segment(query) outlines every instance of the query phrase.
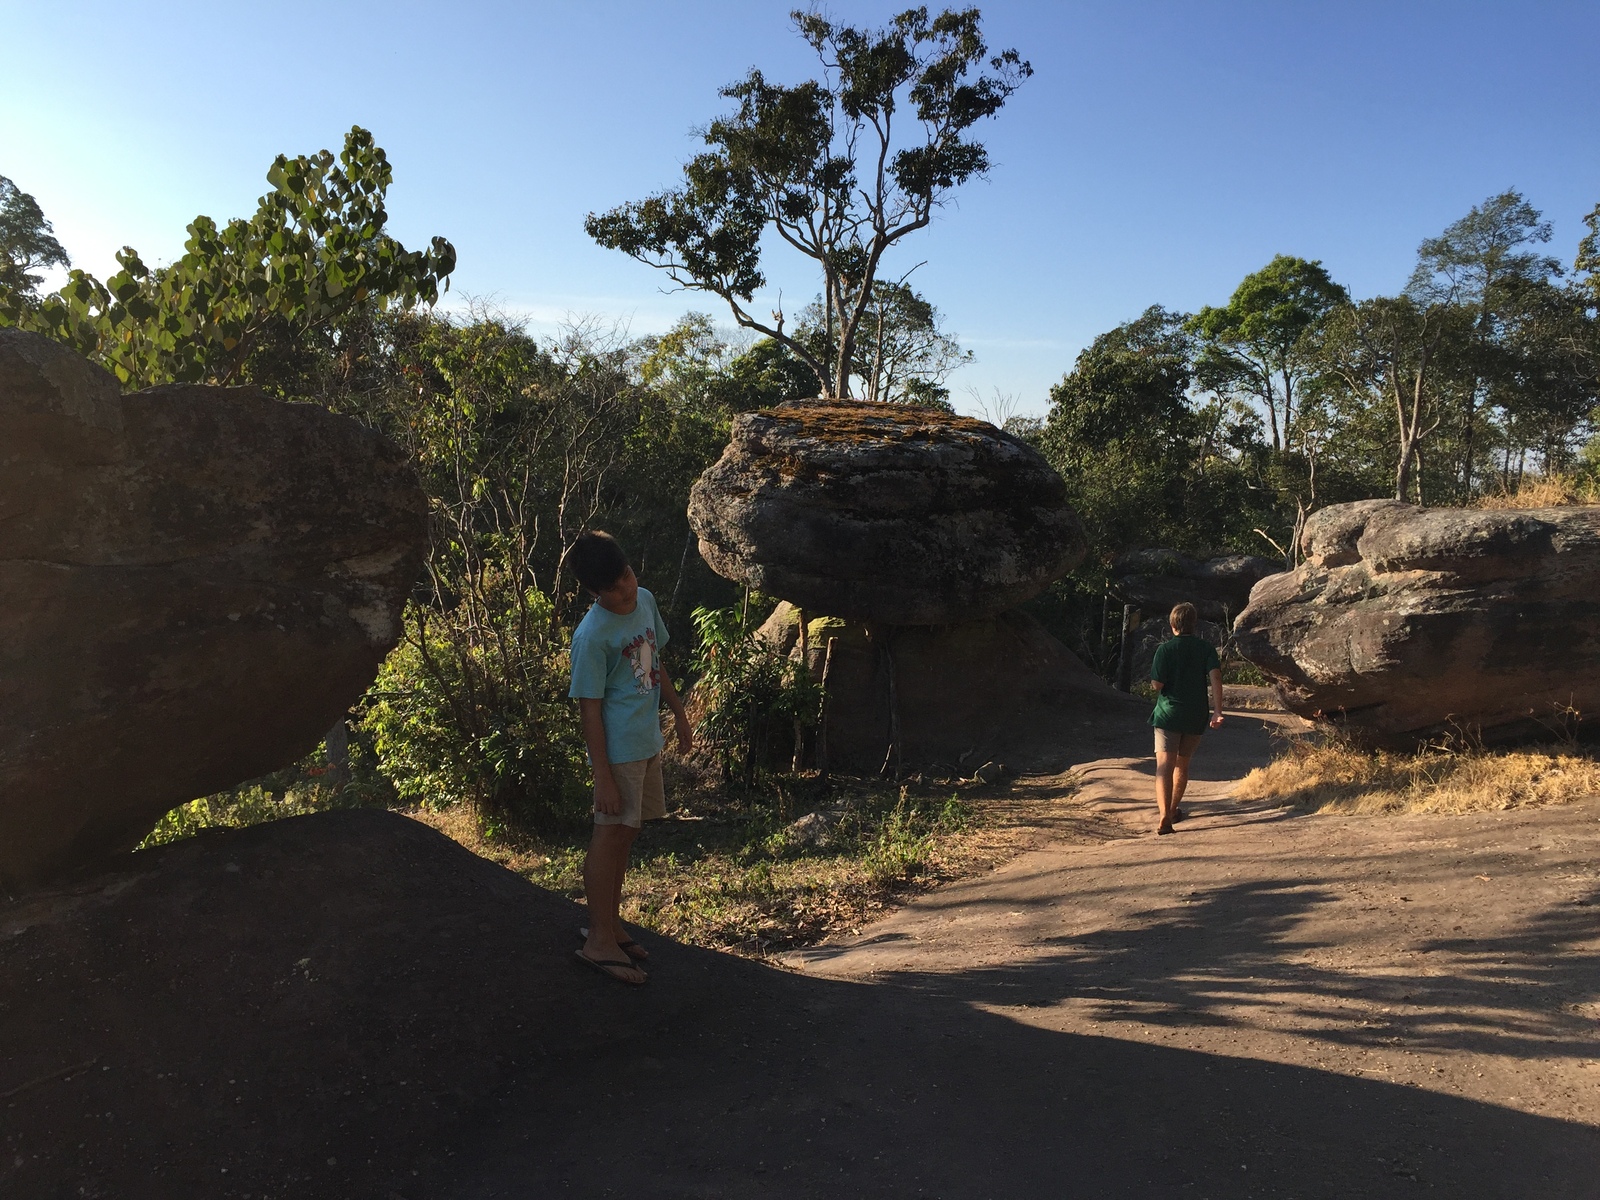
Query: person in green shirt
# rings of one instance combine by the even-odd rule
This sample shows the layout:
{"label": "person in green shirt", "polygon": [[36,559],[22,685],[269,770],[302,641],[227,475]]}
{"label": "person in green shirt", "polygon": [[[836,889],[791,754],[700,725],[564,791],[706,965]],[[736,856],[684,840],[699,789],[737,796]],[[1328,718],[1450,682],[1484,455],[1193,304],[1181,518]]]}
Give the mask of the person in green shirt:
{"label": "person in green shirt", "polygon": [[[1169,620],[1174,637],[1158,646],[1151,667],[1151,681],[1158,695],[1150,720],[1155,732],[1156,798],[1159,815],[1158,834],[1174,833],[1173,823],[1186,815],[1178,808],[1188,783],[1190,761],[1207,727],[1218,728],[1223,724],[1220,659],[1214,646],[1194,634],[1198,615],[1194,605],[1186,602],[1172,608]],[[1207,708],[1208,689],[1210,698],[1209,720]]]}

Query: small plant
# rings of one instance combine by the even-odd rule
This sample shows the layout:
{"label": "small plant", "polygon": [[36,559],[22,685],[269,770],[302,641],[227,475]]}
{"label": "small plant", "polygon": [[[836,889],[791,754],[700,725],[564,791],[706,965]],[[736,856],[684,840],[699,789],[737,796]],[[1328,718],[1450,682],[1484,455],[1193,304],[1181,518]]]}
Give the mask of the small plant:
{"label": "small plant", "polygon": [[822,700],[821,688],[802,662],[781,657],[769,644],[745,628],[744,614],[737,608],[711,609],[700,607],[692,614],[700,645],[693,663],[698,673],[695,689],[700,735],[717,756],[726,780],[741,779],[747,789],[755,784],[758,772],[792,746],[796,722],[804,729],[815,728]]}
{"label": "small plant", "polygon": [[402,800],[437,809],[464,802],[472,806],[488,829],[503,831],[520,826],[551,828],[579,820],[585,806],[588,772],[574,707],[567,698],[568,662],[565,639],[552,621],[550,599],[533,588],[511,597],[508,585],[490,583],[474,599],[442,614],[415,604],[408,610],[403,641],[385,662],[370,695],[362,726],[373,739],[380,767]]}

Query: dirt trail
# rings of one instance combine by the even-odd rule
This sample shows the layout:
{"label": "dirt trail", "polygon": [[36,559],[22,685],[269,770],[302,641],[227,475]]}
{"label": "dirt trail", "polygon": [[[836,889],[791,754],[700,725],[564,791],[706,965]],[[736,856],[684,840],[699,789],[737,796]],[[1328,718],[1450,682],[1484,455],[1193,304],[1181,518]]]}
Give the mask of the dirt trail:
{"label": "dirt trail", "polygon": [[[1150,762],[1137,754],[1147,732],[1130,732],[1111,757],[1079,768],[1082,787],[1062,800],[1061,837],[991,872],[930,893],[851,940],[791,956],[792,974],[744,963],[715,1000],[682,1005],[683,951],[660,947],[638,1037],[604,1055],[566,1058],[561,1087],[508,1095],[501,1121],[458,1150],[447,1196],[852,1197],[1411,1197],[1421,1192],[1462,1197],[1597,1197],[1600,980],[1600,801],[1526,814],[1389,820],[1298,817],[1225,799],[1234,779],[1269,755],[1274,718],[1238,713],[1198,758],[1192,817],[1173,838],[1150,836]],[[1126,821],[1129,838],[1089,845],[1082,831],[1108,816]],[[1061,780],[1034,779],[1024,786],[1061,791]]]}
{"label": "dirt trail", "polygon": [[[1236,779],[1267,756],[1273,717],[1235,713],[1224,731],[1206,738],[1187,805],[1194,814],[1173,837],[1136,836],[1097,847],[1055,845],[1031,851],[992,871],[921,898],[854,939],[789,955],[785,962],[810,974],[877,983],[951,997],[1039,1028],[1133,1040],[1396,1082],[1600,1126],[1600,800],[1555,808],[1462,816],[1310,817],[1226,799]],[[1148,830],[1153,810],[1150,758],[1102,759],[1077,771],[1084,784],[1074,802],[1122,818],[1131,829]]]}
{"label": "dirt trail", "polygon": [[0,906],[0,1195],[23,1198],[216,1196],[271,1200],[551,1197],[1057,1200],[1061,1197],[1408,1197],[1595,1198],[1600,1147],[1600,1012],[1600,801],[1536,812],[1395,820],[1294,817],[1223,800],[1229,779],[1270,752],[1267,721],[1241,715],[1202,750],[1192,818],[1174,838],[1105,836],[1149,825],[1144,731],[1107,719],[1061,738],[1097,756],[1076,792],[1039,778],[1024,786],[1057,796],[1032,848],[1000,869],[929,894],[849,943],[810,951],[797,972],[642,935],[653,956],[651,985],[629,990],[573,964],[582,910],[396,814],[353,810],[216,833],[141,854],[120,873]]}

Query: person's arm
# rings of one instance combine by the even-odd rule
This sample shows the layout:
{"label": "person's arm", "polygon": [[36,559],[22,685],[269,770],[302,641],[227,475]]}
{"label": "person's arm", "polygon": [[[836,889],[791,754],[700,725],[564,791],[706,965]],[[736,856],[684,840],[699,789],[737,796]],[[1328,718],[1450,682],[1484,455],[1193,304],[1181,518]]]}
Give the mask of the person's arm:
{"label": "person's arm", "polygon": [[595,780],[595,809],[602,814],[613,815],[620,813],[622,808],[619,790],[612,773],[607,750],[605,729],[602,710],[603,700],[598,698],[579,698],[582,732],[589,752]]}
{"label": "person's arm", "polygon": [[1221,669],[1212,669],[1209,674],[1210,693],[1212,714],[1210,720],[1210,728],[1219,728],[1223,722],[1223,705],[1221,673]]}
{"label": "person's arm", "polygon": [[661,695],[662,699],[672,712],[679,753],[685,755],[689,754],[693,748],[693,730],[682,701],[676,691],[669,674],[663,666],[660,678]]}

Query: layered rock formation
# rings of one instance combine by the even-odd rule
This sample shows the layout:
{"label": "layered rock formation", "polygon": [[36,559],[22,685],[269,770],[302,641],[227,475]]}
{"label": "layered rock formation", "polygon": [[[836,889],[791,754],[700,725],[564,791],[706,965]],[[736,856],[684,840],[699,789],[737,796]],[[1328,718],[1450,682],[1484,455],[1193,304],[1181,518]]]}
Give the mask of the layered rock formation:
{"label": "layered rock formation", "polygon": [[1464,736],[1498,740],[1533,734],[1600,711],[1600,507],[1511,510],[1424,509],[1393,501],[1369,501],[1326,508],[1307,521],[1302,540],[1303,566],[1259,582],[1235,627],[1238,651],[1274,678],[1293,712],[1327,718],[1374,744],[1404,746],[1435,737]]}
{"label": "layered rock formation", "polygon": [[427,540],[425,498],[400,449],[364,427],[313,405],[277,403],[251,388],[173,386],[122,396],[111,376],[42,336],[0,330],[0,885],[15,888],[133,847],[171,807],[284,765],[307,753],[368,685],[399,635],[401,608],[419,571]]}
{"label": "layered rock formation", "polygon": [[986,618],[1027,600],[1081,561],[1087,545],[1060,478],[1033,448],[981,421],[901,405],[819,403],[738,415],[724,456],[697,481],[690,495],[689,517],[705,561],[718,573],[816,612],[869,623],[931,625]]}

